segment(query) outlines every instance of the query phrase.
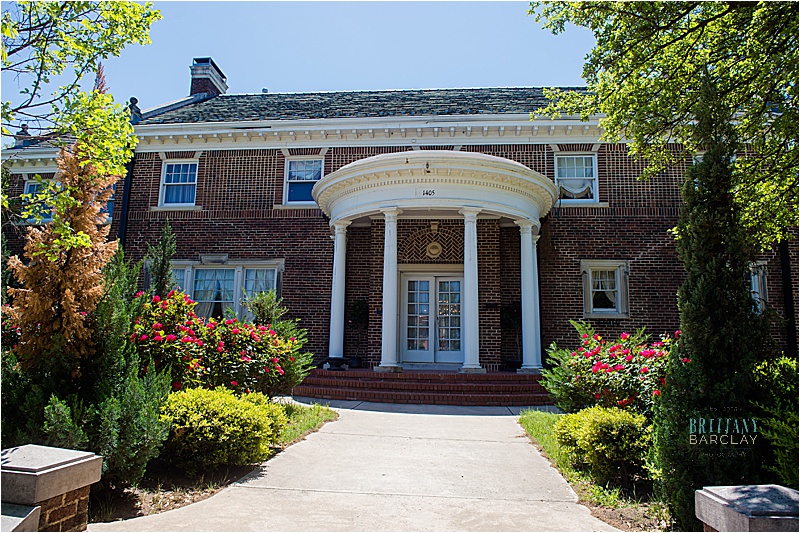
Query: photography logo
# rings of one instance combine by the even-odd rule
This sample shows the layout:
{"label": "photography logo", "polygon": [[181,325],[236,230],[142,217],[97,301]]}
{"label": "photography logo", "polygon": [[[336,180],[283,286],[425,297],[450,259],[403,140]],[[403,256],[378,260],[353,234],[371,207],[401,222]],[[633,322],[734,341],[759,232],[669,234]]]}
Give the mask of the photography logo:
{"label": "photography logo", "polygon": [[758,434],[758,423],[756,418],[741,416],[730,416],[735,413],[739,414],[742,410],[733,408],[718,410],[729,416],[717,416],[689,418],[688,425],[688,444],[699,447],[703,455],[721,458],[726,457],[745,457],[755,444]]}

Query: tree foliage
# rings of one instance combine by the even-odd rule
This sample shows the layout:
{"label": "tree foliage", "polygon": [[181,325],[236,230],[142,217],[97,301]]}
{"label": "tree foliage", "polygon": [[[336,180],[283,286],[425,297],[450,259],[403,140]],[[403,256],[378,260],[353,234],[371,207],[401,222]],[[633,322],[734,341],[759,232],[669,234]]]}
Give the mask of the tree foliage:
{"label": "tree foliage", "polygon": [[10,310],[14,323],[21,327],[22,339],[17,352],[24,363],[33,365],[45,354],[52,353],[58,343],[62,352],[73,357],[86,357],[92,352],[91,333],[87,323],[87,315],[92,312],[103,295],[103,268],[113,255],[117,247],[117,241],[107,242],[109,228],[100,212],[111,195],[111,187],[121,176],[99,174],[95,165],[91,164],[82,144],[76,144],[72,151],[62,150],[59,159],[59,177],[64,193],[59,195],[53,223],[39,227],[29,226],[25,247],[26,264],[16,256],[9,259],[9,268],[24,287],[8,289],[14,303]]}
{"label": "tree foliage", "polygon": [[798,4],[794,2],[532,2],[530,13],[555,35],[563,31],[567,22],[592,30],[597,44],[588,55],[583,72],[589,92],[548,91],[553,103],[539,112],[553,116],[564,113],[586,118],[600,113],[606,141],[627,140],[631,154],[649,161],[643,177],[654,175],[687,154],[670,151],[669,143],[681,143],[690,154],[704,150],[693,134],[696,122],[694,111],[705,71],[713,77],[718,95],[725,108],[736,110],[733,133],[728,140],[738,155],[731,189],[752,239],[766,247],[783,238],[785,229],[798,224]]}
{"label": "tree foliage", "polygon": [[[21,96],[15,101],[2,101],[2,128],[5,135],[15,120],[35,122],[33,130],[44,131],[64,122],[60,116],[60,104],[68,97],[78,92],[80,83],[84,76],[95,71],[100,60],[119,55],[127,44],[150,44],[149,27],[162,16],[149,3],[142,4],[126,1],[57,1],[21,1],[4,4],[2,15],[2,70],[16,74]],[[50,82],[63,77],[68,82],[48,95]]]}

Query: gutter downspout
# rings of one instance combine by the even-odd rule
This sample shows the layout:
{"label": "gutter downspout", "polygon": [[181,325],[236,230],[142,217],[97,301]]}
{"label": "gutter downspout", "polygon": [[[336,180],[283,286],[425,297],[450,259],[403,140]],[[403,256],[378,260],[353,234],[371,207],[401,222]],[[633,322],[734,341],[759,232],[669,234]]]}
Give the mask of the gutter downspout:
{"label": "gutter downspout", "polygon": [[135,159],[135,152],[133,157],[126,165],[126,175],[124,183],[121,212],[120,223],[118,229],[118,237],[120,244],[124,250],[126,249],[125,242],[127,231],[127,223],[130,198],[130,192],[132,184],[132,178]]}
{"label": "gutter downspout", "polygon": [[788,243],[786,238],[779,243],[782,284],[784,300],[784,315],[786,322],[787,348],[787,356],[796,358],[798,355],[798,342],[796,330],[795,328],[797,324],[795,314],[792,281],[790,254]]}

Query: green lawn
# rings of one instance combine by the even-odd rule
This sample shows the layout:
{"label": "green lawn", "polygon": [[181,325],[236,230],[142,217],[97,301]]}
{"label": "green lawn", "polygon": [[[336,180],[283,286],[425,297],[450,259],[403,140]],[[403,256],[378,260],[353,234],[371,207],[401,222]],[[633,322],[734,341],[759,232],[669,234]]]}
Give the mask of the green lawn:
{"label": "green lawn", "polygon": [[309,434],[315,431],[325,423],[337,419],[339,415],[335,411],[325,406],[317,405],[308,406],[291,403],[287,403],[283,405],[290,422],[279,437],[279,446],[284,447],[289,446]]}
{"label": "green lawn", "polygon": [[[552,434],[554,425],[562,414],[532,410],[522,411],[519,422],[528,434],[574,489],[583,503],[600,509],[592,513],[618,528],[635,531],[667,529],[670,521],[668,513],[663,505],[655,501],[650,501],[650,495],[644,495],[644,499],[636,496],[625,496],[618,487],[605,487],[597,484],[585,473],[575,470],[570,464],[566,453]],[[621,512],[626,516],[623,520],[615,519]],[[617,510],[613,513],[607,511]]]}

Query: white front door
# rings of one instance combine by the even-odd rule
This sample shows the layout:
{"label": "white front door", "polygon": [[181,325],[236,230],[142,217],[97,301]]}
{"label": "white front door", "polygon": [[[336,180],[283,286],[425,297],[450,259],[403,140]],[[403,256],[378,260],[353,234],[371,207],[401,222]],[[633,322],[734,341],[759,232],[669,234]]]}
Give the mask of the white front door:
{"label": "white front door", "polygon": [[414,275],[407,274],[402,276],[401,283],[402,296],[401,301],[401,347],[402,361],[412,363],[464,363],[464,354],[462,345],[461,312],[461,293],[463,285],[463,277]]}

